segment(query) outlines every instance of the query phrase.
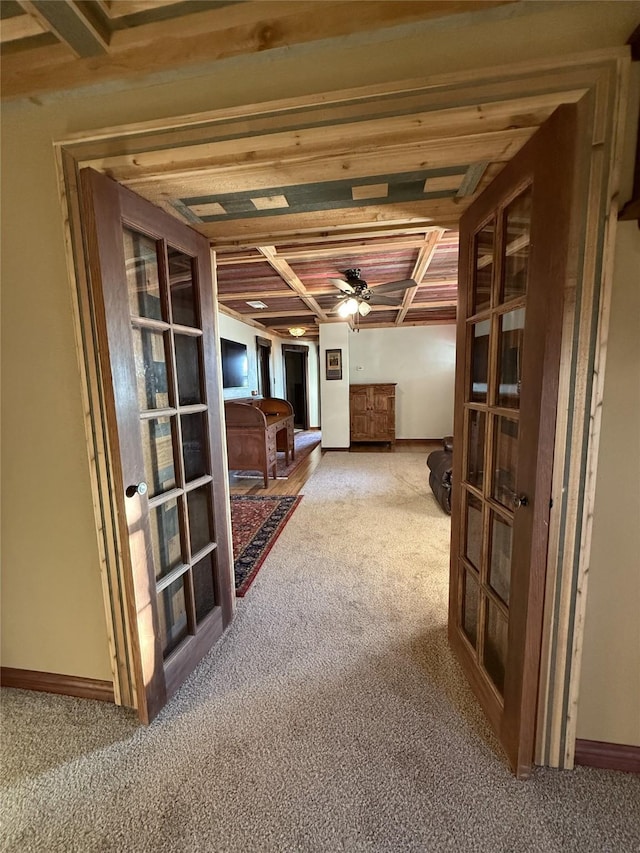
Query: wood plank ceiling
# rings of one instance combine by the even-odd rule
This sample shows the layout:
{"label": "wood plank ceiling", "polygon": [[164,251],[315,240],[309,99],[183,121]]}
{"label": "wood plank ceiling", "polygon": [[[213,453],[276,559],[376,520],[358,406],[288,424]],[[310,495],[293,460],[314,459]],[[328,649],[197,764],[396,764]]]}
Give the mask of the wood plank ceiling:
{"label": "wood plank ceiling", "polygon": [[[378,305],[358,323],[364,328],[454,322],[456,310],[458,220],[461,214],[560,103],[578,100],[586,90],[582,78],[572,85],[570,72],[566,80],[521,77],[516,84],[494,74],[490,83],[469,76],[467,87],[426,84],[385,96],[353,90],[318,98],[314,105],[305,100],[197,117],[197,121],[167,128],[153,124],[112,133],[105,156],[105,141],[82,142],[82,163],[103,171],[207,236],[216,250],[220,310],[286,337],[290,327],[299,326],[315,337],[319,323],[340,321],[334,310],[339,292],[329,279],[343,279],[346,269],[359,268],[370,287],[404,278],[416,281],[392,306]],[[3,97],[28,97],[127,76],[141,77],[167,67],[395,26],[500,5],[494,2],[357,2],[358,16],[348,0],[326,0],[322,3],[245,0],[241,2],[167,2],[163,0],[2,0]],[[179,49],[163,50],[170,35]]]}

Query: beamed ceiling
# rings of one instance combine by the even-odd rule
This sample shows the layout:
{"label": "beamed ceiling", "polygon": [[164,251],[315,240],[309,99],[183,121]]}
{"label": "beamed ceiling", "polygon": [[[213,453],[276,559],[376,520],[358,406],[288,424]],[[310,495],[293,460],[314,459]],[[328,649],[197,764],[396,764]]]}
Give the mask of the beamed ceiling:
{"label": "beamed ceiling", "polygon": [[[167,127],[158,122],[98,135],[94,142],[71,140],[64,145],[84,165],[99,169],[208,237],[216,253],[220,310],[259,327],[286,335],[291,326],[304,326],[308,336],[316,336],[319,322],[343,322],[333,313],[339,292],[329,281],[356,267],[370,286],[410,278],[417,284],[398,296],[397,306],[378,305],[358,323],[365,328],[453,322],[456,311],[458,223],[461,215],[560,103],[578,101],[594,82],[588,68],[568,65],[564,73],[494,68],[480,74],[457,75],[456,83],[427,81],[396,87],[380,86],[216,112]],[[135,79],[164,68],[364,32],[461,13],[489,14],[494,2],[273,2],[262,0],[232,3],[99,0],[44,2],[2,0],[3,96],[36,98],[50,92],[126,77]],[[177,49],[165,50],[169,34]],[[260,300],[266,308],[250,306]]]}

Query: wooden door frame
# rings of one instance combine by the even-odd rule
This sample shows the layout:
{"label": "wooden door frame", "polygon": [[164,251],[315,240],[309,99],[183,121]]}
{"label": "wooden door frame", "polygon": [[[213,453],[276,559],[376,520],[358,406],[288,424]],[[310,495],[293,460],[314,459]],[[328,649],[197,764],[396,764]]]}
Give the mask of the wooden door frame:
{"label": "wooden door frame", "polygon": [[[319,134],[333,121],[364,118],[378,106],[388,114],[410,94],[425,110],[493,100],[497,91],[514,94],[552,90],[561,104],[592,93],[593,105],[588,209],[583,216],[582,243],[584,250],[581,269],[565,296],[554,464],[554,493],[563,495],[551,514],[535,759],[536,763],[557,767],[573,767],[580,667],[606,355],[606,345],[618,203],[617,196],[627,100],[630,57],[628,48],[612,48],[503,66],[326,93],[76,133],[54,142],[73,304],[74,321],[85,416],[85,427],[116,703],[133,704],[131,645],[125,611],[120,546],[111,497],[111,468],[94,333],[95,320],[88,291],[77,189],[79,167],[89,166],[123,180],[118,168],[112,169],[113,150],[130,150],[127,146],[135,141],[141,150],[171,152],[170,138],[179,147],[187,131],[211,138],[206,161],[215,164],[215,144],[227,125],[243,120],[245,133],[251,137],[254,122],[265,121],[277,128],[279,114],[295,114],[298,127],[318,128]],[[121,158],[129,171],[134,158]],[[324,120],[318,125],[319,108]]]}
{"label": "wooden door frame", "polygon": [[[260,394],[264,397],[271,396],[272,389],[271,384],[272,380],[271,373],[271,363],[270,363],[272,347],[272,341],[268,338],[256,335],[257,374]],[[268,355],[269,361],[268,365],[269,373],[269,386],[267,389],[268,394],[265,394],[265,390],[262,386],[263,382],[261,358],[263,357],[262,352],[264,350],[268,350]]]}
{"label": "wooden door frame", "polygon": [[285,397],[287,386],[286,352],[298,353],[304,355],[304,365],[303,369],[305,392],[305,410],[303,414],[303,426],[305,430],[309,429],[310,420],[309,413],[309,348],[303,345],[299,345],[286,343],[281,343],[281,349],[283,360],[284,383]]}

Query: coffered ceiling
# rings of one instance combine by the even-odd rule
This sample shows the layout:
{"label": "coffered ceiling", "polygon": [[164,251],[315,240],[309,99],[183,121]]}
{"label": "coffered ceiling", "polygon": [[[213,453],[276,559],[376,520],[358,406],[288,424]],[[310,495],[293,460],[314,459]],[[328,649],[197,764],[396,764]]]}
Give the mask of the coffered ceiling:
{"label": "coffered ceiling", "polygon": [[[220,310],[250,323],[286,335],[290,326],[303,326],[311,337],[321,323],[339,321],[334,312],[339,291],[329,281],[356,267],[370,286],[411,278],[416,284],[398,295],[397,305],[376,305],[360,325],[370,327],[451,322],[455,319],[458,223],[464,211],[561,103],[576,102],[596,84],[600,68],[568,58],[562,67],[555,61],[489,68],[436,78],[338,91],[117,128],[65,141],[63,146],[79,165],[99,169],[207,237],[216,252]],[[501,5],[520,7],[521,3],[334,0],[315,2],[248,0],[232,3],[127,0],[5,0],[2,4],[3,97],[39,99],[48,93],[90,85],[95,89],[115,78],[148,79],[150,74],[228,57],[319,41],[343,52],[346,37],[473,11],[474,21]]]}

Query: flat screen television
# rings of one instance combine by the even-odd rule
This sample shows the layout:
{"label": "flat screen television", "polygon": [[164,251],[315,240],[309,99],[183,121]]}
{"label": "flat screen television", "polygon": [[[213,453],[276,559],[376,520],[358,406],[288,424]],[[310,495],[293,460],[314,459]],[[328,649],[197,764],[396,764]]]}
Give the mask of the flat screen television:
{"label": "flat screen television", "polygon": [[232,388],[247,387],[248,383],[248,354],[247,345],[221,338],[221,353],[223,384],[223,388]]}

